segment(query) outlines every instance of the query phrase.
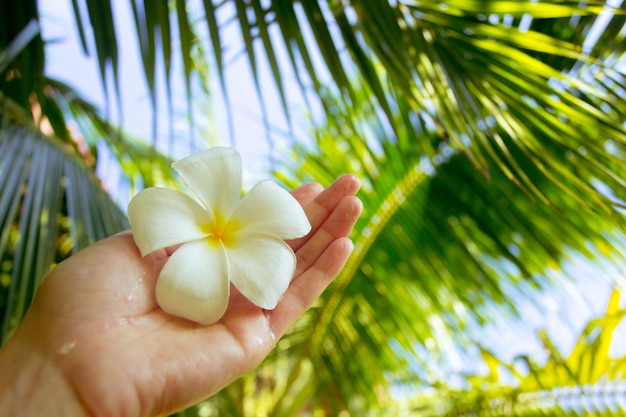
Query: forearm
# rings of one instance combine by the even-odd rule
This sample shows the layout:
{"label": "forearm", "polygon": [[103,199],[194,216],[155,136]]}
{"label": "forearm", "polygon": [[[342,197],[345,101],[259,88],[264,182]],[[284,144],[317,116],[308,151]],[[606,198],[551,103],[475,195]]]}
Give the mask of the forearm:
{"label": "forearm", "polygon": [[7,343],[0,351],[0,415],[39,416],[59,416],[82,417],[86,415],[74,391],[57,366],[49,358],[42,355],[35,350],[28,344],[14,338]]}

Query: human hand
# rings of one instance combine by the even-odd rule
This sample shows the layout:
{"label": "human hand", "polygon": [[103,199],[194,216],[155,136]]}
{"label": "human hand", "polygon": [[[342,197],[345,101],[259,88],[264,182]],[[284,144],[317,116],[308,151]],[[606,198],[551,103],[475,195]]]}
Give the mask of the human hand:
{"label": "human hand", "polygon": [[324,191],[318,184],[307,184],[293,191],[293,196],[304,206],[313,230],[305,237],[289,242],[297,256],[297,268],[289,288],[275,310],[267,311],[253,305],[232,287],[228,310],[218,323],[204,326],[166,314],[158,306],[154,295],[156,279],[171,250],[161,250],[142,259],[129,231],[103,240],[78,253],[52,270],[42,283],[25,318],[13,337],[0,352],[0,414],[41,415],[155,416],[169,414],[203,400],[254,368],[266,357],[278,340],[339,273],[352,249],[352,242],[347,238],[361,210],[361,203],[354,195],[359,187],[359,180],[352,175],[344,175]]}

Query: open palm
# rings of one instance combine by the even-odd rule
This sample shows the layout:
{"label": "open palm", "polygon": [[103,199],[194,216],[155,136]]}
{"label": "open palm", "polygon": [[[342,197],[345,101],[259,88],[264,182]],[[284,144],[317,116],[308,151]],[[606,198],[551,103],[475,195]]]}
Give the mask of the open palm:
{"label": "open palm", "polygon": [[[290,287],[275,310],[267,311],[254,306],[233,288],[227,312],[219,322],[207,327],[168,315],[158,307],[154,294],[156,279],[171,251],[164,251],[142,258],[129,232],[120,233],[85,249],[55,268],[43,282],[23,323],[0,357],[9,358],[16,353],[47,368],[58,382],[57,390],[73,404],[73,414],[132,416],[169,414],[206,398],[259,364],[289,327],[310,305],[339,272],[352,249],[348,236],[360,212],[361,202],[354,196],[360,184],[354,176],[345,175],[324,191],[318,184],[306,184],[291,193],[304,207],[313,228],[309,236],[290,242],[298,258],[297,269]],[[30,392],[22,392],[15,388],[14,401],[29,401]],[[13,358],[11,367],[19,372],[18,361]],[[38,381],[44,388],[46,381]]]}

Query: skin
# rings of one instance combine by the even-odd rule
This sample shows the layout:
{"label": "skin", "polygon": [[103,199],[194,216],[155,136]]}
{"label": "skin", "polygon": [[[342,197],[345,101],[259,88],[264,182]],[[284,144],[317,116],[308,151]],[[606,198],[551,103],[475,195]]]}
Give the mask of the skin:
{"label": "skin", "polygon": [[302,204],[313,227],[309,236],[289,242],[298,257],[297,268],[289,288],[275,310],[267,311],[253,305],[232,288],[228,310],[221,320],[213,325],[203,326],[168,315],[158,307],[154,296],[156,279],[164,263],[175,248],[161,251],[142,258],[129,231],[123,232],[101,241],[81,251],[53,269],[43,281],[23,322],[0,353],[0,415],[47,416],[149,416],[168,415],[205,399],[256,367],[274,347],[277,341],[333,280],[341,270],[353,247],[348,237],[361,211],[361,203],[354,195],[361,184],[354,175],[343,175],[325,190],[319,184],[311,183],[292,191],[292,195]]}

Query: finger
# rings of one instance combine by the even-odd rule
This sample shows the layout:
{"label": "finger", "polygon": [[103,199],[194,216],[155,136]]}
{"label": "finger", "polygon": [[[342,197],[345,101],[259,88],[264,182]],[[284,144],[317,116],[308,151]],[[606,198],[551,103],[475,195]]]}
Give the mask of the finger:
{"label": "finger", "polygon": [[353,249],[353,245],[350,239],[343,237],[332,242],[324,252],[308,270],[295,280],[292,283],[282,299],[274,310],[268,312],[270,325],[274,334],[278,337],[282,336],[293,324],[299,316],[305,312],[321,294],[340,272]]}
{"label": "finger", "polygon": [[312,183],[305,184],[291,191],[291,195],[303,206],[310,204],[323,190],[323,186],[318,183]]}
{"label": "finger", "polygon": [[312,227],[311,232],[306,236],[302,238],[289,241],[290,245],[295,252],[302,247],[316,232],[330,215],[335,208],[344,197],[356,194],[361,184],[359,178],[352,174],[346,174],[339,177],[336,181],[323,191],[309,204],[304,208]]}
{"label": "finger", "polygon": [[315,233],[296,253],[297,258],[295,278],[311,267],[331,243],[342,237],[348,237],[354,226],[362,210],[362,203],[356,196],[348,196],[343,198],[329,216]]}

